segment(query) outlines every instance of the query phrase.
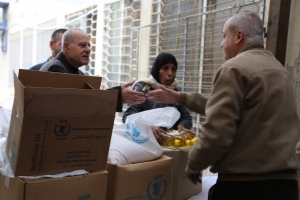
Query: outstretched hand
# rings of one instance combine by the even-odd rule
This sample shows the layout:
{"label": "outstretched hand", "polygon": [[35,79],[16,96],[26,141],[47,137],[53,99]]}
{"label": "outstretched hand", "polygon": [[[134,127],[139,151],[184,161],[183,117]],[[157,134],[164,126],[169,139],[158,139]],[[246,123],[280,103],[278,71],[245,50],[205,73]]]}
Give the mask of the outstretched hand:
{"label": "outstretched hand", "polygon": [[178,102],[180,96],[180,92],[174,91],[174,90],[163,87],[159,87],[161,88],[156,90],[151,91],[146,94],[147,99],[156,103],[168,103],[173,104]]}
{"label": "outstretched hand", "polygon": [[123,103],[134,104],[139,104],[143,103],[146,99],[143,92],[139,92],[126,88],[130,86],[135,82],[133,81],[126,83],[122,85],[121,84],[122,94],[122,99]]}

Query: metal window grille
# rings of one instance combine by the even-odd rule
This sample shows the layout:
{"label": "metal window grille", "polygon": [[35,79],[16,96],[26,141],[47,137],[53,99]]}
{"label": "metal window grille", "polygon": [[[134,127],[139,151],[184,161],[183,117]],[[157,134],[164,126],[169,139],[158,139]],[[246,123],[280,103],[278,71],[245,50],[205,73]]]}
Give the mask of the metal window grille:
{"label": "metal window grille", "polygon": [[135,37],[132,33],[131,27],[136,27],[140,25],[140,1],[127,0],[125,1],[121,1],[106,5],[104,13],[104,19],[105,23],[104,30],[103,47],[102,74],[104,78],[103,83],[104,88],[113,87],[132,80],[132,78],[136,76],[136,69],[135,64],[136,58],[134,57],[137,47],[135,43],[133,42]]}
{"label": "metal window grille", "polygon": [[[161,52],[168,52],[173,54],[177,59],[178,63],[177,78],[183,91],[188,92],[200,92],[204,94],[210,94],[213,77],[216,71],[221,65],[225,61],[223,51],[220,47],[222,29],[225,21],[234,14],[242,10],[249,10],[258,13],[264,19],[265,5],[265,0],[155,0],[152,1],[152,13],[151,17],[152,23],[146,26],[140,26],[141,4],[141,0],[123,0],[105,5],[104,14],[104,19],[102,53],[102,60],[96,62],[95,57],[95,51],[91,51],[91,63],[87,66],[81,68],[86,74],[95,75],[95,63],[101,62],[101,76],[103,77],[101,88],[105,89],[116,86],[131,80],[136,80],[146,78],[149,74],[149,70],[156,56]],[[91,37],[92,44],[95,48],[95,42],[97,31],[97,8],[94,6],[67,16],[66,19],[68,28],[80,28],[86,31]],[[193,126],[195,131],[198,132],[205,117],[195,113],[191,113],[193,117]],[[116,118],[121,118],[123,113],[117,113]]]}
{"label": "metal window grille", "polygon": [[[124,0],[105,5],[104,18],[104,33],[103,40],[102,71],[101,75],[104,77],[102,81],[102,88],[105,89],[116,86],[120,85],[122,83],[128,82],[133,79],[137,78],[137,63],[136,52],[138,48],[136,39],[137,35],[132,32],[132,27],[136,27],[140,25],[140,18],[141,0]],[[118,112],[115,117],[120,120],[123,114]],[[124,105],[124,109],[127,107]]]}

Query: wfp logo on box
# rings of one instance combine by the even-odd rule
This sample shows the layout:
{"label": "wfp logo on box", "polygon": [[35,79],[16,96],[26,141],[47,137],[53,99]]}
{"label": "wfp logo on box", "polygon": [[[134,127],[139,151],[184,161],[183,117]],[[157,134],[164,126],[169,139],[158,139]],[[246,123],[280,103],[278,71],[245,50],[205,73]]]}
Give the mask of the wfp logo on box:
{"label": "wfp logo on box", "polygon": [[87,195],[78,196],[78,200],[88,200],[92,197],[91,196],[90,194],[85,194]]}
{"label": "wfp logo on box", "polygon": [[148,183],[147,190],[147,194],[148,200],[162,200],[166,192],[167,186],[167,181],[164,179],[162,174],[158,174],[160,175],[155,175],[153,178],[155,179]]}
{"label": "wfp logo on box", "polygon": [[61,122],[57,124],[56,125],[54,129],[54,132],[56,136],[61,137],[67,136],[69,133],[71,129],[71,127],[67,120],[61,120],[63,121],[59,121]]}

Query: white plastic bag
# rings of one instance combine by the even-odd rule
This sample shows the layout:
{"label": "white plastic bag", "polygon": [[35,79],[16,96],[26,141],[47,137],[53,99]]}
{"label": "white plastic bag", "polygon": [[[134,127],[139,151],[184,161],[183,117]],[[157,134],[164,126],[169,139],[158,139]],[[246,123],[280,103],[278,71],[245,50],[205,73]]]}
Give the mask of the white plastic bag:
{"label": "white plastic bag", "polygon": [[1,137],[0,140],[0,151],[1,149],[0,154],[0,173],[4,176],[12,178],[14,177],[14,175],[11,168],[8,158],[6,154],[5,148],[6,146],[6,139],[5,137]]}
{"label": "white plastic bag", "polygon": [[180,113],[176,108],[172,107],[166,107],[164,108],[159,108],[146,111],[134,114],[127,117],[125,124],[118,125],[114,125],[110,146],[108,157],[108,161],[114,164],[118,164],[122,165],[143,162],[153,160],[158,158],[162,155],[163,149],[158,143],[151,129],[151,126],[157,126],[171,128],[176,122],[180,117]]}

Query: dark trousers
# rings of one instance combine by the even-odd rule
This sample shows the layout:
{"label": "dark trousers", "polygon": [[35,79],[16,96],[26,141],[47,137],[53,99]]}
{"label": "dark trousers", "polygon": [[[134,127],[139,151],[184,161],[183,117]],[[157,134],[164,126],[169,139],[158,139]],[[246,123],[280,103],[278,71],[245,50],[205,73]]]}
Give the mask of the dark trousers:
{"label": "dark trousers", "polygon": [[208,196],[208,200],[298,200],[298,182],[295,180],[261,180],[259,181],[220,181],[218,182],[210,188]]}

